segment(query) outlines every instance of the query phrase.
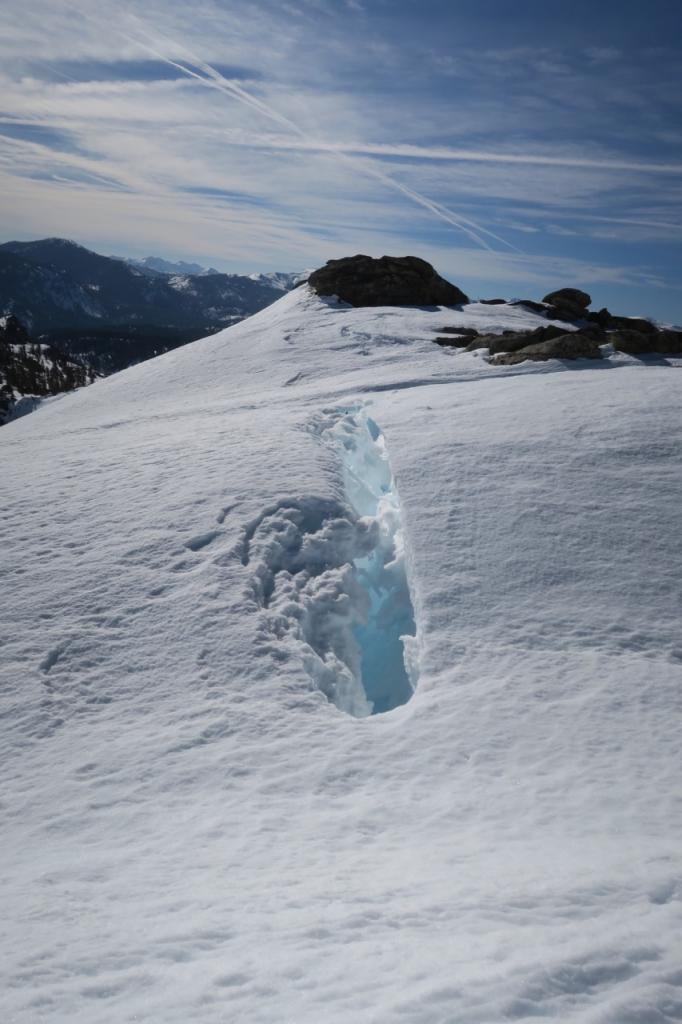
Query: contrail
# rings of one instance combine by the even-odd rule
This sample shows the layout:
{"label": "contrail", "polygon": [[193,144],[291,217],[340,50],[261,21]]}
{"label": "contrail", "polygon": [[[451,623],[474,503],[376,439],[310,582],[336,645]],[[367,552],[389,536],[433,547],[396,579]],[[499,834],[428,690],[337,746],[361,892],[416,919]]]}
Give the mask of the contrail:
{"label": "contrail", "polygon": [[[140,46],[164,63],[178,70],[208,87],[215,88],[245,105],[292,132],[310,148],[316,148],[316,140],[312,138],[294,122],[254,96],[233,80],[225,78],[220,72],[174,41],[166,39],[176,48],[188,55],[185,63],[168,57],[149,42],[120,32],[128,41]],[[518,253],[518,249],[499,236],[392,178],[384,172],[355,156],[343,151],[334,151],[336,156],[350,166],[390,188],[404,195],[445,222],[456,228],[487,251],[494,251],[481,235],[485,235]],[[136,21],[139,31],[149,40],[150,36],[136,15],[129,15]],[[324,152],[324,146],[319,148]]]}
{"label": "contrail", "polygon": [[[634,172],[669,175],[682,173],[682,163],[652,163],[634,160],[625,160],[606,157],[577,157],[527,153],[517,153],[397,144],[342,142],[311,140],[305,140],[305,148],[338,153],[373,156],[389,156],[440,162],[465,162],[557,167],[561,168]],[[282,138],[274,138],[271,144],[264,138],[262,144],[284,148],[295,145]]]}

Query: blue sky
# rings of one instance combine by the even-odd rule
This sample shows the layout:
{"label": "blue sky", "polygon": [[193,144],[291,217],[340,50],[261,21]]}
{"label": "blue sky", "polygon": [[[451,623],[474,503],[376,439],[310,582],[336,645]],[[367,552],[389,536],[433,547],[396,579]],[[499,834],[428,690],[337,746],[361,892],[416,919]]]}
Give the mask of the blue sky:
{"label": "blue sky", "polygon": [[595,305],[682,322],[679,273],[682,232],[682,71],[677,50],[682,14],[679,1],[583,0],[421,0],[228,0],[130,0],[108,6],[81,1],[5,0],[0,21],[0,192],[3,238],[70,237],[103,252],[197,260],[229,271],[299,269],[354,252],[422,255],[472,295],[540,296],[556,286],[575,285],[591,291]]}

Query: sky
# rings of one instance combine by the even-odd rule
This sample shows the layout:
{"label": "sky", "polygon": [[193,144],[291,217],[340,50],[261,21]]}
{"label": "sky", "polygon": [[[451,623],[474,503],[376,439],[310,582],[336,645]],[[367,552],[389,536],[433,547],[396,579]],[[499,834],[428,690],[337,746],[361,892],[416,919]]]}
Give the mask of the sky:
{"label": "sky", "polygon": [[105,253],[192,260],[230,272],[301,270],[353,252],[422,256],[472,296],[540,297],[555,287],[578,286],[592,293],[594,306],[681,323],[682,69],[677,48],[682,24],[680,0],[570,0],[247,0],[129,0],[108,4],[99,0],[4,0],[0,20],[0,240],[61,236]]}

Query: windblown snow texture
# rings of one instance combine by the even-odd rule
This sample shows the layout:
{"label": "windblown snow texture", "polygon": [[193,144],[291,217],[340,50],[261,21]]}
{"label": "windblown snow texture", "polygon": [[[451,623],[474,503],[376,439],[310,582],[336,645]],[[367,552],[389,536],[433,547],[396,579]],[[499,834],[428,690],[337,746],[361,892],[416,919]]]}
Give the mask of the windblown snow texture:
{"label": "windblown snow texture", "polygon": [[316,298],[304,287],[234,328],[108,378],[2,428],[2,716],[0,723],[3,912],[0,916],[2,1018],[11,1024],[144,1022],[229,1024],[481,1024],[525,1020],[588,1024],[671,1024],[682,1019],[682,823],[680,781],[682,509],[678,359],[643,361],[607,352],[603,361],[492,367],[481,352],[443,350],[432,342],[443,327],[474,327],[484,332],[535,326],[541,320],[523,307],[470,304],[461,310],[355,309]]}

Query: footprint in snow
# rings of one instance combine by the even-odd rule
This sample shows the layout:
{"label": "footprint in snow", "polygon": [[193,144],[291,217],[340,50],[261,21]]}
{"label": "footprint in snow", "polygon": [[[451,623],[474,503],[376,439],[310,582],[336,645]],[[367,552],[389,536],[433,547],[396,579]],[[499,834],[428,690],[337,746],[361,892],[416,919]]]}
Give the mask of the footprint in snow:
{"label": "footprint in snow", "polygon": [[220,531],[214,530],[194,536],[183,543],[185,547],[192,551],[198,551],[212,543],[219,535]]}

